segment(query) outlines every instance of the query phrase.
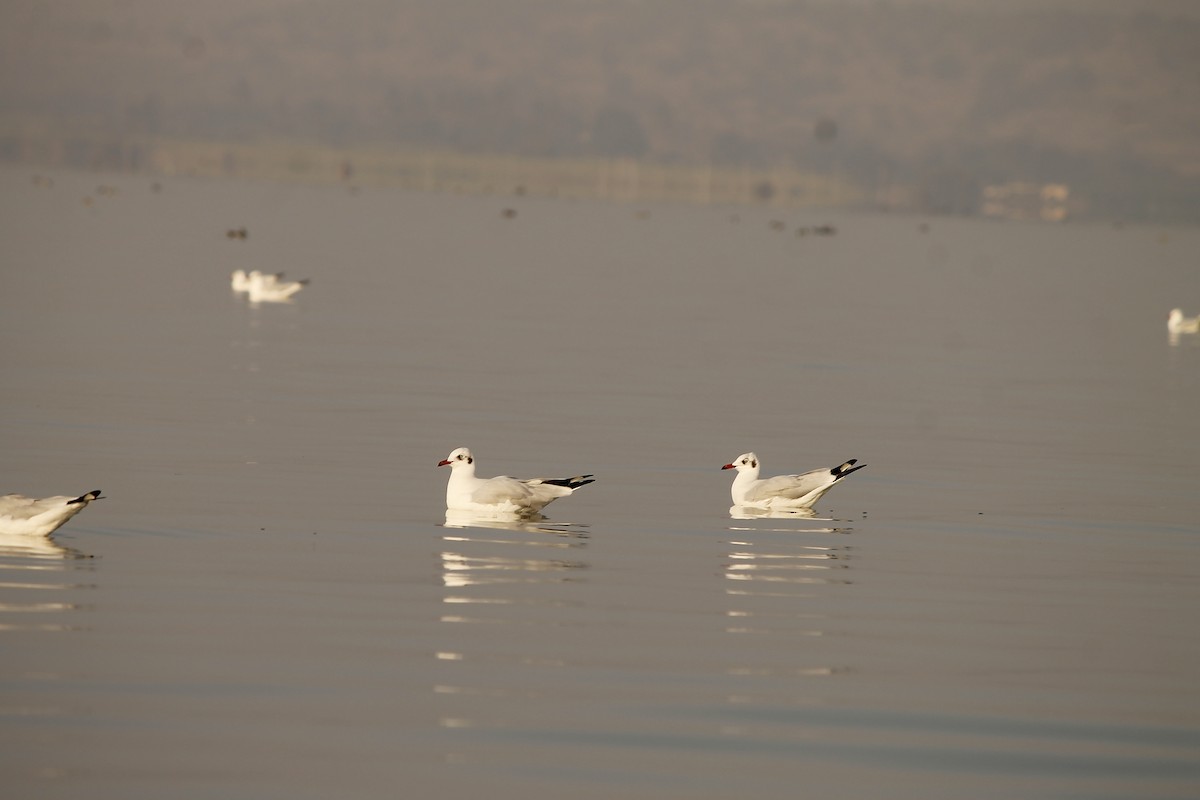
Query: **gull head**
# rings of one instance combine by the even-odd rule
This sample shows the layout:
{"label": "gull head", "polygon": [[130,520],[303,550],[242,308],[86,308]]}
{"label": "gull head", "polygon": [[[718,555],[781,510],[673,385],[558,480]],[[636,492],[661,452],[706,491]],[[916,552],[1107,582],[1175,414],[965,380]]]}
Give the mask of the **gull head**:
{"label": "gull head", "polygon": [[452,469],[467,465],[473,464],[473,457],[469,449],[464,447],[461,447],[454,450],[443,460],[439,462],[438,467],[450,465]]}
{"label": "gull head", "polygon": [[733,462],[725,464],[721,469],[735,469],[739,471],[752,470],[757,470],[759,465],[758,457],[752,452],[748,452],[737,457]]}

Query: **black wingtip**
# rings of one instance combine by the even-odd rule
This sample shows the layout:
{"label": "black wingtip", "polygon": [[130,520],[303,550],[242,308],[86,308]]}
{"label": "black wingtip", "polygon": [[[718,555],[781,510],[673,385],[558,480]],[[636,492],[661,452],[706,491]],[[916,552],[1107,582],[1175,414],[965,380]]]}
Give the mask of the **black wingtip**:
{"label": "black wingtip", "polygon": [[594,477],[590,474],[563,479],[543,479],[543,483],[574,489],[594,482]]}
{"label": "black wingtip", "polygon": [[67,505],[74,504],[85,503],[93,500],[100,499],[101,490],[94,490],[72,500],[68,501]]}

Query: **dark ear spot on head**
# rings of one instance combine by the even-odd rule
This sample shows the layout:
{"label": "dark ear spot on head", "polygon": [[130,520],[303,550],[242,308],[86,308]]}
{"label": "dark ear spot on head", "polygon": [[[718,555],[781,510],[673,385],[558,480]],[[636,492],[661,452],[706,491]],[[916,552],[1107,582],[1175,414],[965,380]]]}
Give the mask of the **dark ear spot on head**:
{"label": "dark ear spot on head", "polygon": [[467,463],[469,464],[473,463],[473,457],[467,457]]}
{"label": "dark ear spot on head", "polygon": [[756,460],[752,460],[751,462],[751,466],[752,468],[756,468],[758,466]]}

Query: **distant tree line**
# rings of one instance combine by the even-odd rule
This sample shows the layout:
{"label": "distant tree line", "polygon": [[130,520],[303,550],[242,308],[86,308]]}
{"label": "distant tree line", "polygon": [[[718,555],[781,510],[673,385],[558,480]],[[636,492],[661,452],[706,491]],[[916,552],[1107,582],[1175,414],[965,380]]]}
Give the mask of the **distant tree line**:
{"label": "distant tree line", "polygon": [[[800,169],[856,182],[872,197],[900,185],[923,211],[975,214],[984,185],[1015,180],[1067,183],[1096,216],[1200,218],[1200,23],[1192,19],[1028,9],[955,10],[915,4],[811,2],[736,3],[731,0],[505,0],[365,0],[351,4],[311,0],[201,24],[168,18],[111,22],[84,4],[78,19],[42,14],[34,32],[0,34],[0,42],[26,70],[0,80],[0,113],[42,115],[112,135],[196,137],[238,141],[283,136],[347,147],[381,144],[542,157],[632,158],[668,163]],[[63,71],[54,61],[64,52],[83,68]],[[145,46],[160,39],[178,46]]]}

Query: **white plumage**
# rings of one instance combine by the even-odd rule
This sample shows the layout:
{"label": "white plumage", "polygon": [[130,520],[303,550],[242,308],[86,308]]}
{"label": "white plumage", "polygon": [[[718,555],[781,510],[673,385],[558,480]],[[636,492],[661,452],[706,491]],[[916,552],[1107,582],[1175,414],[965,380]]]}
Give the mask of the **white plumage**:
{"label": "white plumage", "polygon": [[231,286],[234,292],[246,293],[250,302],[287,302],[310,282],[306,279],[293,281],[284,279],[284,273],[264,273],[257,270],[248,271],[237,270],[232,273]]}
{"label": "white plumage", "polygon": [[448,510],[527,517],[536,515],[553,500],[573,494],[576,489],[593,482],[591,474],[561,479],[534,478],[530,479],[517,479],[506,476],[480,478],[475,475],[476,465],[470,450],[460,446],[437,466],[451,466],[451,474],[447,484],[446,503]]}
{"label": "white plumage", "polygon": [[866,465],[854,466],[858,460],[852,459],[836,467],[815,469],[801,474],[781,475],[759,480],[760,462],[755,453],[750,452],[741,455],[732,462],[725,465],[721,468],[738,470],[730,490],[734,507],[770,509],[808,509],[839,481]]}
{"label": "white plumage", "polygon": [[1175,308],[1170,311],[1168,318],[1167,326],[1169,332],[1174,334],[1187,333],[1196,333],[1200,332],[1200,316],[1194,317],[1186,317],[1181,309]]}
{"label": "white plumage", "polygon": [[91,502],[100,498],[100,490],[96,490],[77,497],[56,496],[37,499],[18,494],[0,495],[0,533],[10,535],[48,536],[77,514]]}
{"label": "white plumage", "polygon": [[249,291],[252,283],[251,273],[240,269],[232,272],[231,287],[234,292],[244,293]]}

